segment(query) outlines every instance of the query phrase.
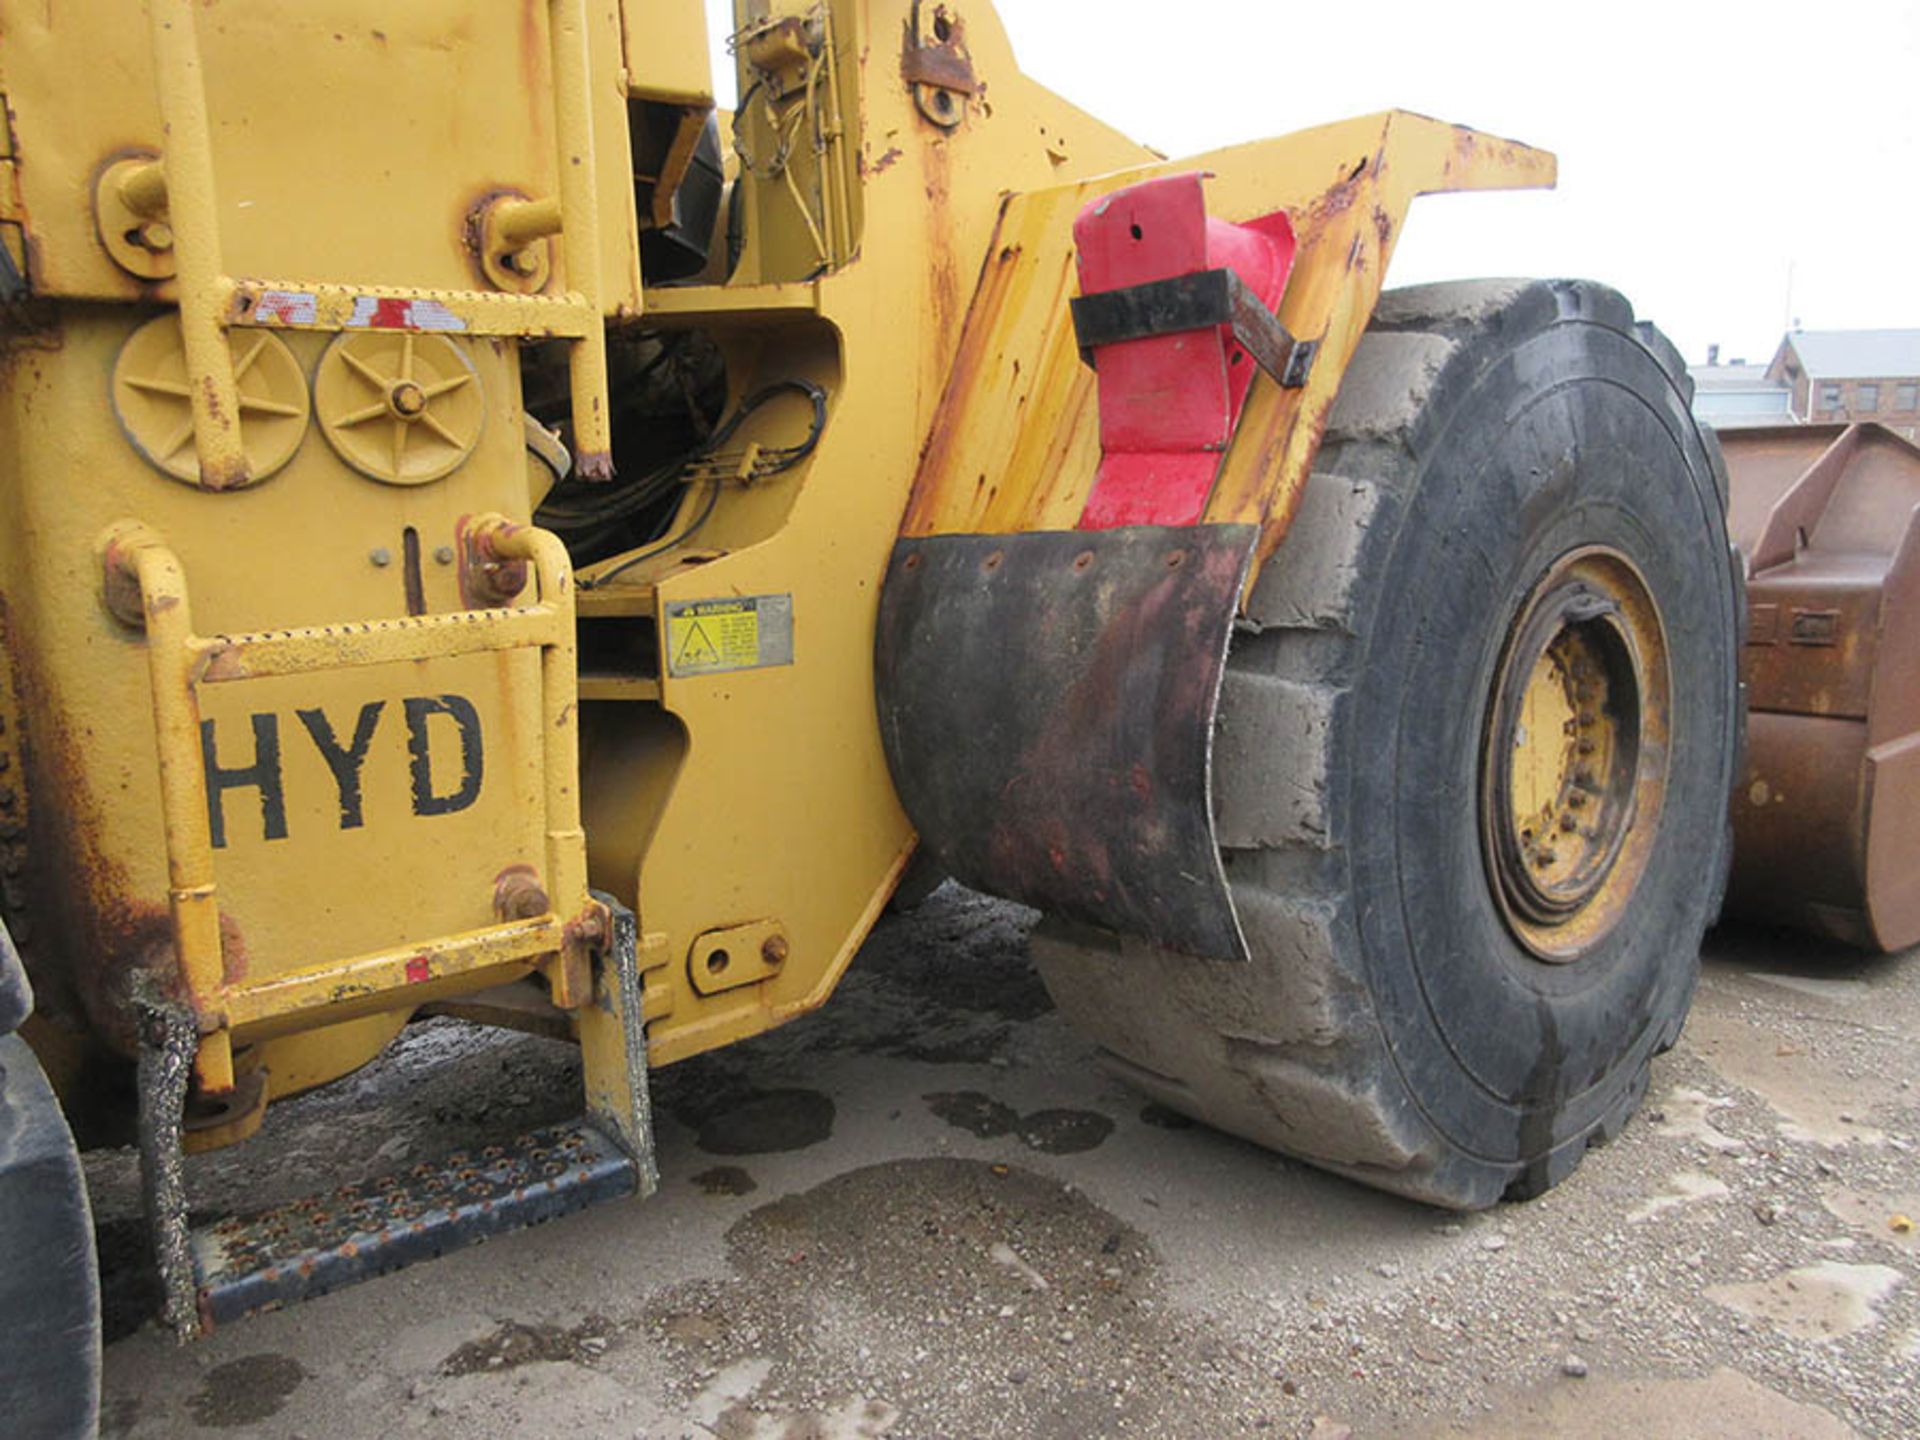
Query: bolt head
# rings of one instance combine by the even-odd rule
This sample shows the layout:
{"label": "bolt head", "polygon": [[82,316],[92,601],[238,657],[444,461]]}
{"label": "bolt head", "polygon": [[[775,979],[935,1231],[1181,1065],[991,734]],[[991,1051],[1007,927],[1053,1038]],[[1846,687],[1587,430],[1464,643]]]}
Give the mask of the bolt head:
{"label": "bolt head", "polygon": [[387,547],[377,547],[369,553],[369,560],[374,566],[383,568],[389,566],[392,561],[392,553]]}
{"label": "bolt head", "polygon": [[389,404],[396,416],[407,419],[415,418],[426,410],[427,396],[419,384],[410,380],[402,380],[392,386],[388,399]]}
{"label": "bolt head", "polygon": [[435,562],[441,565],[450,565],[454,562],[455,554],[453,547],[445,545],[435,548],[434,555]]}

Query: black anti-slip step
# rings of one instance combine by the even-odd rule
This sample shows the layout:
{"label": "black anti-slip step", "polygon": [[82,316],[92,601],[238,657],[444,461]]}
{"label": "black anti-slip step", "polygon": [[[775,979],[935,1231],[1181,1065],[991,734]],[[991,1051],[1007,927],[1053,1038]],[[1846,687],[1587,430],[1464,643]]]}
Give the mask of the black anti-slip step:
{"label": "black anti-slip step", "polygon": [[207,1328],[338,1288],[636,1191],[636,1162],[586,1121],[536,1131],[506,1144],[465,1152],[252,1215],[232,1217],[191,1232],[190,1243],[198,1286],[201,1324]]}

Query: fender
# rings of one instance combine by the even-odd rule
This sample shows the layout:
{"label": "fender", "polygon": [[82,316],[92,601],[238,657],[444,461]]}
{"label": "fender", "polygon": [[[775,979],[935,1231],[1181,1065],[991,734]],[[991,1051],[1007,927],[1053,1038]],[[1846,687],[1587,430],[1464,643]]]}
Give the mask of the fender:
{"label": "fender", "polygon": [[[1212,821],[1212,741],[1226,653],[1242,598],[1286,534],[1347,366],[1377,304],[1387,263],[1414,196],[1437,191],[1550,187],[1552,155],[1397,110],[1255,144],[1007,198],[887,570],[875,636],[879,720],[895,786],[924,846],[964,884],[1203,959],[1246,959]],[[1160,301],[1183,278],[1224,270],[1269,313],[1249,328],[1191,309],[1082,336],[1068,298],[1124,289]],[[1154,262],[1116,258],[1130,229]]]}

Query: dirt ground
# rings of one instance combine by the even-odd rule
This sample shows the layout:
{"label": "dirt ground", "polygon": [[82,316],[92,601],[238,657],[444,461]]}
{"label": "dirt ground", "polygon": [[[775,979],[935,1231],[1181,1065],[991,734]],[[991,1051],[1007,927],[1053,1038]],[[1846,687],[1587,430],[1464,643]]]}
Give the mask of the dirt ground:
{"label": "dirt ground", "polygon": [[[1373,1193],[1158,1111],[1097,1068],[1089,1048],[1056,1017],[1023,955],[1028,913],[947,887],[914,914],[884,921],[828,1009],[769,1037],[658,1075],[661,1190],[653,1200],[617,1202],[225,1330],[183,1351],[144,1317],[153,1300],[140,1264],[135,1163],[127,1151],[88,1156],[107,1274],[106,1435],[791,1437],[1373,1435],[1902,1436],[1920,1433],[1920,955],[1868,960],[1796,937],[1724,931],[1711,936],[1695,1013],[1677,1050],[1657,1062],[1647,1105],[1623,1135],[1542,1200],[1463,1218]],[[578,1105],[577,1066],[568,1046],[439,1020],[411,1027],[394,1051],[346,1083],[274,1108],[260,1138],[189,1167],[196,1216],[258,1206],[568,1117]]]}

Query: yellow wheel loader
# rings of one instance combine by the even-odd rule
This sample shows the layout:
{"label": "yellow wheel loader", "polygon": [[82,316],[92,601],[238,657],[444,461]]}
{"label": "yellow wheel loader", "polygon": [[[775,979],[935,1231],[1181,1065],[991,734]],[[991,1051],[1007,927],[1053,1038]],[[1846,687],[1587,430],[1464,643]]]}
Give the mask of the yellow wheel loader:
{"label": "yellow wheel loader", "polygon": [[[600,1199],[653,1188],[648,1071],[769,1029],[824,1003],[912,862],[1045,912],[1034,953],[1057,1004],[1142,1091],[1211,1123],[1425,1203],[1470,1209],[1551,1186],[1624,1122],[1682,1023],[1723,875],[1737,721],[1736,600],[1718,452],[1692,421],[1680,358],[1616,293],[1590,282],[1478,282],[1382,293],[1394,247],[1421,193],[1551,185],[1553,158],[1529,147],[1398,111],[1174,161],[1151,153],[1024,78],[987,0],[740,0],[731,37],[740,100],[718,113],[696,0],[145,1],[50,7],[0,0],[0,297],[0,888],[10,940],[0,997],[0,1431],[85,1431],[99,1362],[96,1282],[74,1144],[138,1142],[167,1321],[184,1336]],[[354,1071],[424,1012],[573,1036],[586,1081],[580,1122],[270,1213],[188,1224],[182,1156],[245,1140],[270,1104]]]}

